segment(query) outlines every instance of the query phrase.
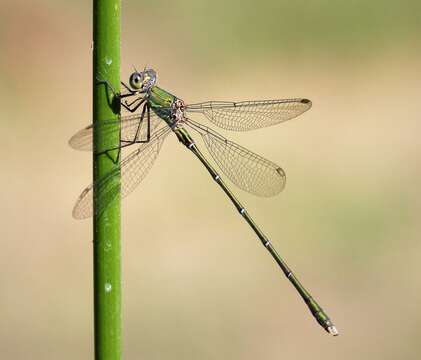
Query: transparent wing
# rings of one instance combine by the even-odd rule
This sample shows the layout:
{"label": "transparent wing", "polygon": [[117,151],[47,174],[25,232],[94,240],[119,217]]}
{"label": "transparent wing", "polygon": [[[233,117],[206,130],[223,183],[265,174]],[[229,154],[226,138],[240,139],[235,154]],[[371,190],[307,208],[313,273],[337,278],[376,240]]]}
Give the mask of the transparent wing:
{"label": "transparent wing", "polygon": [[212,123],[221,128],[229,130],[242,131],[246,131],[275,125],[296,117],[311,108],[312,104],[310,100],[299,98],[297,99],[263,100],[259,101],[228,102],[220,101],[212,101],[188,105],[185,111],[194,112],[199,112],[205,115]]}
{"label": "transparent wing", "polygon": [[201,134],[206,146],[213,158],[224,173],[232,182],[240,188],[246,191],[259,196],[266,197],[274,196],[284,189],[286,178],[284,171],[276,164],[223,137],[211,129],[198,123],[188,119],[187,124]]}
{"label": "transparent wing", "polygon": [[[93,150],[93,127],[95,126],[102,127],[105,134],[110,135],[115,134],[117,137],[120,131],[118,125],[121,125],[121,144],[127,143],[131,143],[135,140],[137,141],[146,139],[147,131],[147,118],[146,113],[143,119],[141,119],[141,114],[137,114],[135,115],[125,116],[117,119],[101,121],[90,125],[73,135],[69,141],[69,145],[73,148],[78,150],[91,151]],[[159,124],[162,123],[161,119],[151,111],[150,116],[151,132],[158,127]],[[111,147],[106,144],[100,144],[100,148],[104,151]]]}
{"label": "transparent wing", "polygon": [[73,217],[77,219],[81,219],[89,217],[93,215],[93,195],[95,186],[95,202],[98,204],[97,209],[98,214],[102,213],[112,202],[120,192],[122,199],[132,192],[147,175],[155,160],[160,150],[164,140],[171,130],[168,126],[155,132],[148,143],[142,143],[137,150],[128,155],[121,163],[119,169],[112,171],[89,186],[81,193],[73,209]]}

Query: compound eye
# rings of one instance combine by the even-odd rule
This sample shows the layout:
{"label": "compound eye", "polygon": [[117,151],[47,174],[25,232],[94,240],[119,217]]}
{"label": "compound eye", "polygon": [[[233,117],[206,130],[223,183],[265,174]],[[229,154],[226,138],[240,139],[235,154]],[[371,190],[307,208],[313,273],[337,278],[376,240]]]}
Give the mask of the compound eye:
{"label": "compound eye", "polygon": [[140,73],[136,72],[130,76],[130,86],[134,89],[140,89],[142,85],[142,77]]}

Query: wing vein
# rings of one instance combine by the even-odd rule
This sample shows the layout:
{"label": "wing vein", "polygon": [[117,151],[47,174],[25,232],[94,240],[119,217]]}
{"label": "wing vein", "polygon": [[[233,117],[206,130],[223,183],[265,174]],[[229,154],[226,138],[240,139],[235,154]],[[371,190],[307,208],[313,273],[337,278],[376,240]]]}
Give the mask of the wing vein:
{"label": "wing vein", "polygon": [[187,124],[200,134],[209,152],[217,164],[226,176],[236,185],[240,188],[246,191],[259,196],[266,197],[274,196],[284,189],[286,177],[283,170],[278,165],[247,149],[225,138],[213,130],[188,118]]}
{"label": "wing vein", "polygon": [[245,101],[239,102],[217,101],[210,101],[188,105],[185,111],[192,112],[197,112],[201,113],[217,126],[224,129],[238,131],[247,131],[265,127],[272,126],[296,117],[311,108],[311,101],[307,99],[299,98],[295,99],[264,100],[256,101]]}

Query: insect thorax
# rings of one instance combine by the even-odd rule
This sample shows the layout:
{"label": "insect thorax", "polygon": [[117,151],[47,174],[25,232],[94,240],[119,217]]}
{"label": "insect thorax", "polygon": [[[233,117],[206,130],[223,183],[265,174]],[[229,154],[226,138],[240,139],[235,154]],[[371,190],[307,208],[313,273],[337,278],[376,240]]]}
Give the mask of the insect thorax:
{"label": "insect thorax", "polygon": [[172,129],[176,126],[178,122],[184,120],[184,110],[185,106],[183,101],[175,96],[164,90],[154,85],[150,90],[148,99],[152,109],[157,115],[167,122],[167,123]]}

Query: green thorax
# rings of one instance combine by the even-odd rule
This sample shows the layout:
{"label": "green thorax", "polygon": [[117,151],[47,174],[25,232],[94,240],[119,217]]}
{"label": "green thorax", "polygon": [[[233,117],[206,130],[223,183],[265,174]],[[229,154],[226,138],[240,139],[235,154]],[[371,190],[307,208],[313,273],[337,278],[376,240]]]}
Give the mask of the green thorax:
{"label": "green thorax", "polygon": [[171,106],[174,100],[177,99],[175,96],[157,86],[153,86],[149,91],[148,101],[150,105],[152,110],[160,117],[167,122],[170,126],[174,124],[171,118]]}

